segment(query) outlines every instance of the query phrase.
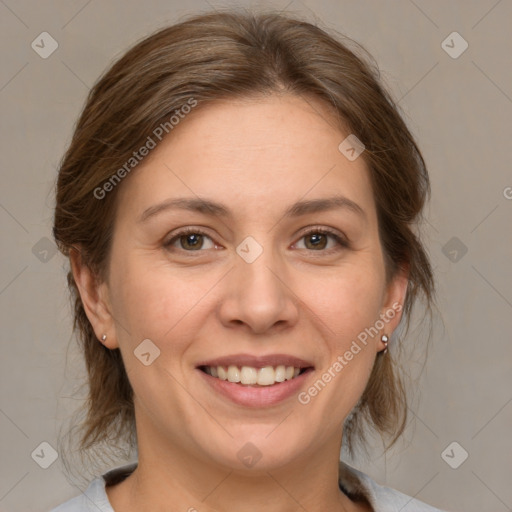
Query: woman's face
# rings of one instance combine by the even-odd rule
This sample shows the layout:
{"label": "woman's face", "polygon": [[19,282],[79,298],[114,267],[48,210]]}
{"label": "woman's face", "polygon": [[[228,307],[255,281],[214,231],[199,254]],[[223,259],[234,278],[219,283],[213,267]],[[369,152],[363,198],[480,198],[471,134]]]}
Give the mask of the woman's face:
{"label": "woman's face", "polygon": [[225,467],[269,469],[334,451],[340,444],[343,422],[363,392],[378,351],[384,348],[379,335],[392,332],[399,320],[397,303],[403,303],[406,280],[399,277],[387,285],[369,174],[362,157],[351,161],[337,148],[348,134],[335,130],[322,103],[293,96],[275,96],[258,99],[218,102],[191,112],[121,184],[108,277],[99,289],[111,317],[95,323],[97,334],[108,332],[107,346],[120,347],[134,394],[140,448],[158,455],[167,449]]}

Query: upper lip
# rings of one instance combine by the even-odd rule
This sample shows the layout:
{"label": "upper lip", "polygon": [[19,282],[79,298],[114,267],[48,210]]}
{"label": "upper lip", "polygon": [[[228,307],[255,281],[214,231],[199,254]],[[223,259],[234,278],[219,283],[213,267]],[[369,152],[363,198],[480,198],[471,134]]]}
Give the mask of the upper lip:
{"label": "upper lip", "polygon": [[247,354],[233,354],[203,361],[196,365],[197,367],[214,366],[212,367],[219,366],[227,367],[233,365],[238,367],[247,366],[257,368],[262,368],[267,366],[271,366],[275,367],[280,365],[291,366],[298,368],[307,368],[315,366],[312,363],[297,357],[285,354],[273,354],[258,356]]}

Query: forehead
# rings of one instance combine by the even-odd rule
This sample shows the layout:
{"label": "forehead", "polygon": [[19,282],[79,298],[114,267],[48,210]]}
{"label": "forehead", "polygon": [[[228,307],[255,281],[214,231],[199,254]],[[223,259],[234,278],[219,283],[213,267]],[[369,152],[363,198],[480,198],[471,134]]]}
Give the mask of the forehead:
{"label": "forehead", "polygon": [[173,129],[151,152],[123,185],[120,196],[138,210],[151,204],[172,197],[188,196],[215,197],[242,209],[256,208],[272,200],[278,206],[295,202],[299,199],[312,199],[336,193],[342,194],[372,210],[373,198],[368,170],[362,157],[350,162],[337,147],[349,135],[338,128],[327,106],[319,100],[291,95],[274,95],[264,97],[217,101],[198,107],[179,122]]}

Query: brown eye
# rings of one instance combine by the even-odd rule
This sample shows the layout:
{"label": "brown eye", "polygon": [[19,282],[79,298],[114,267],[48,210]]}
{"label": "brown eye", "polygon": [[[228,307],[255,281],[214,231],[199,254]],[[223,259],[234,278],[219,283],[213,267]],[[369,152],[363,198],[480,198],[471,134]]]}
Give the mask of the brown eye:
{"label": "brown eye", "polygon": [[324,249],[327,245],[328,239],[327,235],[320,233],[312,233],[304,237],[305,243],[306,248],[316,250],[320,249]]}
{"label": "brown eye", "polygon": [[203,235],[195,233],[193,234],[189,234],[180,236],[179,240],[182,248],[186,250],[198,250],[202,248],[204,241]]}
{"label": "brown eye", "polygon": [[316,229],[305,233],[295,245],[296,248],[300,249],[304,249],[312,251],[329,251],[332,249],[337,249],[348,248],[349,246],[348,242],[341,236],[335,232],[320,229]]}
{"label": "brown eye", "polygon": [[198,251],[215,248],[215,245],[211,237],[199,231],[187,230],[177,234],[164,245],[169,249],[176,249],[190,252],[194,251]]}

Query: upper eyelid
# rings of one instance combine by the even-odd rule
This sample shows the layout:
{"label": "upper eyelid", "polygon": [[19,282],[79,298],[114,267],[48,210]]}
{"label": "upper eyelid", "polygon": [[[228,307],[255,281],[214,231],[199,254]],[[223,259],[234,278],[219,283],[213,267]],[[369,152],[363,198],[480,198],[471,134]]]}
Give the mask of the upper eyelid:
{"label": "upper eyelid", "polygon": [[176,242],[180,238],[189,234],[199,234],[206,237],[210,238],[215,245],[219,245],[215,240],[213,236],[207,233],[204,228],[195,228],[185,227],[180,230],[176,233],[169,237],[165,237],[164,242],[164,246],[169,246]]}
{"label": "upper eyelid", "polygon": [[[302,233],[294,244],[294,245],[299,241],[305,237],[311,234],[318,233],[334,238],[337,244],[341,247],[347,248],[351,246],[348,237],[343,233],[333,229],[325,228],[312,228]],[[311,251],[314,252],[328,252],[326,251]]]}
{"label": "upper eyelid", "polygon": [[301,230],[301,237],[309,234],[318,232],[324,234],[346,238],[343,232],[337,229],[329,227],[325,227],[320,225],[314,225],[312,226],[307,226]]}

